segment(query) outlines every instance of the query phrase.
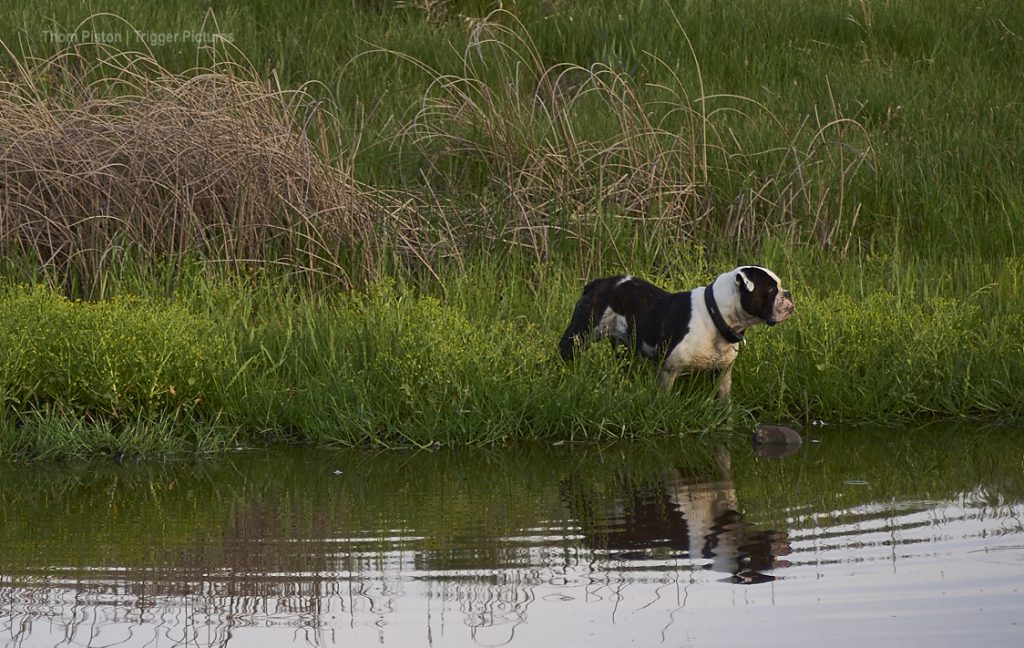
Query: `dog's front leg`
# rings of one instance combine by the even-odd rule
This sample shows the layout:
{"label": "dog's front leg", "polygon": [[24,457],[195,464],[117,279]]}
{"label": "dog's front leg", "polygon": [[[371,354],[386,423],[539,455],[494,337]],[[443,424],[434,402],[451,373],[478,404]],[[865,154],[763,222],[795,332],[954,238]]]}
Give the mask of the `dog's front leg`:
{"label": "dog's front leg", "polygon": [[719,371],[719,381],[717,393],[717,399],[721,402],[728,403],[730,397],[732,380],[731,375],[732,368],[731,365]]}
{"label": "dog's front leg", "polygon": [[678,369],[670,368],[667,363],[660,368],[657,379],[658,386],[665,391],[670,391],[672,388],[679,373]]}

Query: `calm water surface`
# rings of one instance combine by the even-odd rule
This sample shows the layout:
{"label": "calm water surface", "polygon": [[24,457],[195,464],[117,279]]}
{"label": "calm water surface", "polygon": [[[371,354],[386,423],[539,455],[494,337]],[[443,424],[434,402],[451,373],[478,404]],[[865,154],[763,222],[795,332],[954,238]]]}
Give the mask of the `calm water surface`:
{"label": "calm water surface", "polygon": [[761,458],[745,446],[709,448],[690,438],[654,445],[596,448],[536,447],[496,451],[376,454],[274,449],[179,465],[2,467],[0,471],[0,645],[21,646],[633,646],[1024,646],[1024,440],[1021,430],[934,427],[919,431],[812,429],[802,450],[787,458]]}

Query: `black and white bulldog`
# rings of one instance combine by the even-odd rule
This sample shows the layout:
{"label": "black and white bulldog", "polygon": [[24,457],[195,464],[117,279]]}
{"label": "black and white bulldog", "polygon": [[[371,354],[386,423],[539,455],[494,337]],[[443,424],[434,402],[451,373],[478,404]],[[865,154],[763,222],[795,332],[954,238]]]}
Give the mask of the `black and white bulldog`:
{"label": "black and white bulldog", "polygon": [[669,293],[644,280],[628,275],[596,279],[586,285],[559,345],[561,358],[571,361],[576,350],[597,339],[609,337],[614,347],[623,343],[636,352],[660,365],[657,384],[666,390],[671,388],[679,374],[695,371],[713,371],[719,374],[718,398],[728,399],[731,389],[731,370],[744,340],[744,331],[752,325],[764,323],[770,326],[788,319],[796,309],[790,292],[783,289],[779,276],[760,266],[740,266],[717,277],[710,285],[683,292]]}

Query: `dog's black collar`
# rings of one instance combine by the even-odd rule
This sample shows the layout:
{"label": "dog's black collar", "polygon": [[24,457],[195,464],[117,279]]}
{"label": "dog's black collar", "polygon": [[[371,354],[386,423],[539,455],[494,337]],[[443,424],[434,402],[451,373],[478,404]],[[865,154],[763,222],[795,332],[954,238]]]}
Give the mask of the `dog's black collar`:
{"label": "dog's black collar", "polygon": [[713,294],[713,283],[704,289],[704,300],[710,316],[718,332],[730,343],[744,343],[745,339],[743,335],[732,330],[725,321],[719,309]]}

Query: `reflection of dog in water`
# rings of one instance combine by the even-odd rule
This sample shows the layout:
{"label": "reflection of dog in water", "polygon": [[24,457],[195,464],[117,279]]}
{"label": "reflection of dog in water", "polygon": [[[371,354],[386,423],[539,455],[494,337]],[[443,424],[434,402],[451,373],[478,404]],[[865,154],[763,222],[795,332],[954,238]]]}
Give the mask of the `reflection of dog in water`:
{"label": "reflection of dog in water", "polygon": [[580,524],[585,543],[593,549],[609,552],[610,557],[621,560],[666,558],[679,555],[706,569],[730,574],[732,582],[752,584],[774,580],[766,571],[787,567],[791,563],[780,558],[792,552],[787,532],[755,529],[738,512],[736,491],[729,473],[729,455],[723,451],[717,456],[721,472],[717,479],[696,478],[675,470],[656,483],[635,484],[623,483],[619,496],[600,502],[580,484],[571,484],[568,499],[574,517]]}

